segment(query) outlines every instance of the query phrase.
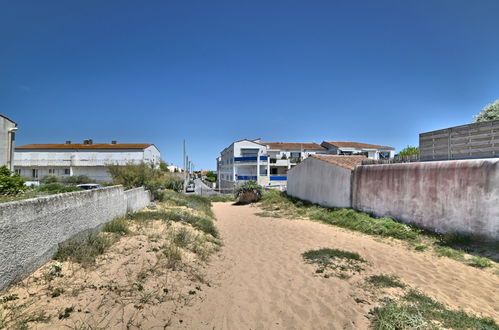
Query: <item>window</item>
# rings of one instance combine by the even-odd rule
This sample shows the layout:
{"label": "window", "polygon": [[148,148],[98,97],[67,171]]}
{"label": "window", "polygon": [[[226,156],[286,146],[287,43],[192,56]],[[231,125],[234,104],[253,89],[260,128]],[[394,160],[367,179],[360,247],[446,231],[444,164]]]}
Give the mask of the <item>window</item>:
{"label": "window", "polygon": [[49,169],[48,173],[49,171],[49,174],[55,174],[55,169]]}
{"label": "window", "polygon": [[70,175],[70,169],[64,169],[64,174],[66,175]]}
{"label": "window", "polygon": [[37,177],[38,179],[38,169],[32,169],[32,177],[36,179]]}
{"label": "window", "polygon": [[21,175],[21,169],[15,169],[15,173],[19,175]]}
{"label": "window", "polygon": [[300,158],[301,156],[301,152],[291,152],[291,154],[290,158]]}
{"label": "window", "polygon": [[390,157],[390,152],[388,151],[380,151],[379,154],[379,159],[389,159]]}
{"label": "window", "polygon": [[277,175],[278,173],[278,169],[276,168],[270,168],[270,174],[273,175]]}

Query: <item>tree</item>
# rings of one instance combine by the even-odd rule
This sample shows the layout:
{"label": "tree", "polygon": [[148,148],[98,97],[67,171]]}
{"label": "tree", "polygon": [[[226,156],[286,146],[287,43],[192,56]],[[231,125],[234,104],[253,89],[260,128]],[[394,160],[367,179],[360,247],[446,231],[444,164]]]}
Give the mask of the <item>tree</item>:
{"label": "tree", "polygon": [[398,156],[407,156],[418,155],[419,153],[419,148],[417,147],[408,146],[402,150],[398,153]]}
{"label": "tree", "polygon": [[499,100],[497,100],[492,103],[491,103],[484,107],[480,113],[475,116],[475,122],[481,122],[499,119]]}
{"label": "tree", "polygon": [[0,194],[5,195],[16,195],[24,191],[28,188],[24,183],[24,180],[17,174],[13,174],[5,165],[0,168]]}
{"label": "tree", "polygon": [[168,168],[168,164],[165,161],[161,160],[159,166],[161,171],[162,170],[164,172],[170,172]]}

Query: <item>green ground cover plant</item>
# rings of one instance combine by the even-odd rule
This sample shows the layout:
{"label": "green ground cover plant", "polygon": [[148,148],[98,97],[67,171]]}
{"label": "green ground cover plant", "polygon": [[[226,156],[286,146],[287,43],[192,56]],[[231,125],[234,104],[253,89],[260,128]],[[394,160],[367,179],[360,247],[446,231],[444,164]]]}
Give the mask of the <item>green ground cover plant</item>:
{"label": "green ground cover plant", "polygon": [[462,311],[449,310],[445,306],[420,292],[411,290],[398,300],[386,298],[383,305],[372,310],[373,319],[372,322],[375,329],[385,330],[400,329],[482,329],[499,329],[499,327],[491,318],[483,318],[470,315]]}
{"label": "green ground cover plant", "polygon": [[389,275],[381,274],[379,275],[375,275],[369,276],[366,280],[367,284],[375,288],[404,288],[407,286],[403,283],[402,283],[398,277],[394,275]]}
{"label": "green ground cover plant", "polygon": [[361,272],[363,268],[361,265],[367,262],[358,253],[337,249],[324,248],[320,249],[307,251],[302,254],[303,259],[308,263],[317,265],[316,273],[320,274],[324,274],[324,277],[329,277],[332,275],[342,278],[348,278],[353,274]]}
{"label": "green ground cover plant", "polygon": [[214,216],[213,212],[211,208],[212,207],[210,199],[203,196],[180,193],[170,190],[161,191],[158,195],[160,201],[166,201],[168,204],[178,206],[184,206],[197,211],[203,212],[207,217],[213,218]]}

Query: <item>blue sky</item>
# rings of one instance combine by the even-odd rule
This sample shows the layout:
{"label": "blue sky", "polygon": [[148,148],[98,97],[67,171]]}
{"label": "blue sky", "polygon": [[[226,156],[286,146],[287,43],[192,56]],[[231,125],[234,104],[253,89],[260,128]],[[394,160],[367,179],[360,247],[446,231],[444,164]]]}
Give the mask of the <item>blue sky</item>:
{"label": "blue sky", "polygon": [[150,142],[158,146],[167,162],[182,164],[182,141],[186,138],[189,154],[197,168],[215,168],[215,156],[234,140],[259,137],[267,141],[297,141],[348,140],[395,146],[399,150],[407,145],[417,145],[420,132],[469,123],[481,108],[499,97],[499,1],[422,0],[364,1],[347,0],[339,1],[165,1],[92,0],[78,1],[0,0],[0,112],[18,122],[17,144],[38,143],[61,143],[91,138],[95,141]]}

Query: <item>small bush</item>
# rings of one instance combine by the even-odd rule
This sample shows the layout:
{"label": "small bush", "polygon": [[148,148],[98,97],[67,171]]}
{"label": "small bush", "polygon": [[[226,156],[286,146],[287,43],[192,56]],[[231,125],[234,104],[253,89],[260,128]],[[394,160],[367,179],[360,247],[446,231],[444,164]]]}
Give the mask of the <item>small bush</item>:
{"label": "small bush", "polygon": [[17,195],[23,192],[28,189],[20,175],[12,173],[6,166],[0,166],[0,195],[8,195],[12,196]]}
{"label": "small bush", "polygon": [[183,248],[187,247],[191,242],[192,244],[193,238],[191,232],[186,228],[183,227],[178,229],[173,233],[173,243],[178,246]]}
{"label": "small bush", "polygon": [[242,184],[236,188],[235,192],[235,196],[238,200],[239,203],[243,204],[247,204],[259,201],[263,194],[263,188],[255,181],[247,181]]}
{"label": "small bush", "polygon": [[71,176],[63,178],[61,180],[62,183],[71,184],[75,185],[78,184],[92,183],[93,181],[88,176],[84,175],[79,175],[75,176]]}
{"label": "small bush", "polygon": [[118,217],[105,224],[102,231],[111,233],[115,233],[120,235],[122,236],[126,235],[130,233],[129,224],[126,218]]}
{"label": "small bush", "polygon": [[40,183],[45,184],[57,183],[58,182],[58,178],[54,175],[46,175],[40,179]]}
{"label": "small bush", "polygon": [[451,232],[453,233],[447,233],[442,235],[440,239],[440,240],[443,245],[450,246],[461,246],[471,244],[473,240],[470,236],[455,232]]}

